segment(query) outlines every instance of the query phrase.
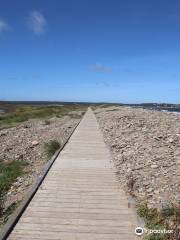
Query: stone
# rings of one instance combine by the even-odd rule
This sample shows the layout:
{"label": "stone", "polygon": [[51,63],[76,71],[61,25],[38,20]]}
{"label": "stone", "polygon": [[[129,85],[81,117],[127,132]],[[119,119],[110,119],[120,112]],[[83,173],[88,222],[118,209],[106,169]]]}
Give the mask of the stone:
{"label": "stone", "polygon": [[151,168],[155,169],[159,167],[157,166],[159,165],[153,164],[152,163]]}
{"label": "stone", "polygon": [[171,144],[172,142],[173,144],[174,140],[173,138],[169,138],[168,140]]}
{"label": "stone", "polygon": [[155,188],[151,187],[147,189],[148,194],[149,193],[153,191],[154,189]]}
{"label": "stone", "polygon": [[39,145],[39,142],[35,140],[36,141],[32,141],[31,143],[33,147]]}

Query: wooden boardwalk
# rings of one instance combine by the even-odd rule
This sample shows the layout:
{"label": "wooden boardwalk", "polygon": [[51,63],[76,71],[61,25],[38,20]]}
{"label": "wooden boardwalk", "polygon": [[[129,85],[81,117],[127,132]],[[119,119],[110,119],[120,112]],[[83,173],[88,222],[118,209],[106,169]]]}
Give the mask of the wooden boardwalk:
{"label": "wooden boardwalk", "polygon": [[97,121],[91,109],[88,109],[80,124],[59,156],[56,160],[45,179],[17,224],[8,239],[11,240],[34,240],[38,239],[49,240],[132,240],[136,239],[134,232],[135,226],[135,218],[132,212],[128,207],[127,199],[123,191],[119,189],[116,181],[112,163],[110,161],[110,157],[109,152],[104,143],[103,138],[98,126]]}

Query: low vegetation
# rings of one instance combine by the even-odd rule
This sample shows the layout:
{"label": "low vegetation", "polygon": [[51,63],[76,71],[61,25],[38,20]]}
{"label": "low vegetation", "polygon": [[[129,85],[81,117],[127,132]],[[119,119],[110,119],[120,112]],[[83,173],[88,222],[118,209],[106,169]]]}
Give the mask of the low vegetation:
{"label": "low vegetation", "polygon": [[0,190],[1,192],[5,192],[8,191],[11,185],[16,179],[19,176],[23,174],[23,169],[27,164],[26,162],[22,161],[13,161],[9,163],[1,162],[0,163]]}
{"label": "low vegetation", "polygon": [[0,226],[6,223],[9,218],[9,216],[13,213],[17,206],[18,206],[19,202],[15,202],[17,203],[12,203],[10,206],[3,210],[2,218],[1,216],[0,219]]}
{"label": "low vegetation", "polygon": [[0,115],[0,129],[5,128],[16,126],[17,124],[34,118],[43,119],[47,120],[46,123],[48,126],[49,122],[48,119],[52,117],[57,117],[59,118],[65,116],[69,114],[73,111],[82,111],[82,113],[86,111],[87,107],[87,105],[79,104],[72,104],[68,105],[24,105],[10,106],[6,113]]}
{"label": "low vegetation", "polygon": [[114,107],[118,107],[122,105],[121,104],[117,104],[113,103],[115,104],[111,103],[100,103],[98,104],[92,104],[91,107],[93,110],[104,108]]}
{"label": "low vegetation", "polygon": [[[138,213],[140,217],[144,218],[146,225],[145,224],[146,229],[157,230],[162,230],[162,233],[151,233],[147,234],[144,238],[144,240],[175,240],[180,239],[180,227],[179,229],[180,223],[180,207],[173,204],[166,205],[159,211],[155,208],[149,208],[148,209],[147,204],[140,204],[138,208]],[[163,233],[164,228],[166,230],[172,230],[172,233]]]}
{"label": "low vegetation", "polygon": [[14,204],[9,206],[6,210],[4,207],[4,205],[5,197],[7,192],[10,188],[12,184],[16,181],[17,177],[21,176],[24,173],[23,170],[27,163],[23,161],[14,161],[6,163],[0,161],[0,223],[2,223],[6,221],[9,215],[14,209],[15,208]]}
{"label": "low vegetation", "polygon": [[52,140],[44,144],[45,149],[48,159],[52,157],[57,150],[60,149],[61,145],[57,140]]}
{"label": "low vegetation", "polygon": [[44,123],[46,125],[50,125],[51,122],[49,120],[45,120]]}

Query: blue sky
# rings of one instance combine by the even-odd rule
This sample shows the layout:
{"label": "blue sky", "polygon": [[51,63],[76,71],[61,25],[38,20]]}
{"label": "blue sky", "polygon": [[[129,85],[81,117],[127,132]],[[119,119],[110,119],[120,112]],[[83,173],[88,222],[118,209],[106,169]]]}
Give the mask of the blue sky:
{"label": "blue sky", "polygon": [[0,100],[32,100],[87,101],[99,101],[133,103],[144,102],[165,102],[180,103],[180,0],[153,0],[149,1],[141,0],[75,0],[31,0],[27,1],[21,0],[0,0]]}

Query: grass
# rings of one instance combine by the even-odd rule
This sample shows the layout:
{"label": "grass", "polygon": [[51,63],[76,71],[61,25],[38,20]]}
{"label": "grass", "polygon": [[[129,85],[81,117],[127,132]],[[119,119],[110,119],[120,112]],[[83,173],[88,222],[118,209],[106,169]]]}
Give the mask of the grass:
{"label": "grass", "polygon": [[4,203],[3,198],[4,196],[2,192],[0,190],[0,220],[2,218],[3,214],[4,206],[4,204],[3,201]]}
{"label": "grass", "polygon": [[170,203],[162,208],[161,210],[157,210],[156,208],[149,208],[148,209],[147,204],[141,204],[138,206],[138,210],[137,212],[140,217],[144,218],[146,225],[146,229],[159,230],[165,229],[168,230],[173,230],[173,233],[170,234],[166,233],[153,233],[149,234],[144,237],[144,240],[173,240],[180,239],[180,229],[177,227],[180,226],[180,209],[177,205]]}
{"label": "grass", "polygon": [[5,128],[16,126],[17,124],[28,120],[29,119],[37,118],[38,119],[44,119],[48,121],[48,118],[55,117],[62,117],[69,114],[72,111],[86,111],[87,107],[86,105],[75,104],[73,105],[65,105],[61,106],[51,105],[45,106],[47,105],[42,106],[24,105],[17,105],[16,107],[10,108],[9,112],[5,113],[7,114],[0,115],[0,129]]}
{"label": "grass", "polygon": [[94,111],[95,110],[101,108],[108,108],[114,106],[112,107],[117,107],[121,106],[121,104],[113,103],[106,103],[102,104],[100,103],[98,104],[92,104],[91,107]]}
{"label": "grass", "polygon": [[12,206],[5,210],[4,208],[4,204],[5,196],[7,192],[10,188],[17,178],[23,174],[23,170],[27,163],[23,161],[14,161],[7,163],[1,161],[0,164],[0,218],[4,217],[7,218],[7,217],[13,208],[13,206]]}
{"label": "grass", "polygon": [[19,203],[20,202],[15,202],[17,203],[13,203],[5,210],[4,210],[2,222],[4,223],[2,224],[6,223],[9,218],[9,217],[14,211],[17,207]]}
{"label": "grass", "polygon": [[13,161],[9,163],[0,162],[0,191],[4,193],[4,192],[8,191],[12,184],[16,179],[19,176],[23,174],[23,169],[26,164],[27,166],[27,163],[23,161]]}
{"label": "grass", "polygon": [[51,158],[58,149],[60,149],[61,145],[58,141],[54,140],[50,140],[50,141],[44,144],[45,150],[46,153],[48,158]]}

